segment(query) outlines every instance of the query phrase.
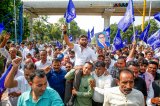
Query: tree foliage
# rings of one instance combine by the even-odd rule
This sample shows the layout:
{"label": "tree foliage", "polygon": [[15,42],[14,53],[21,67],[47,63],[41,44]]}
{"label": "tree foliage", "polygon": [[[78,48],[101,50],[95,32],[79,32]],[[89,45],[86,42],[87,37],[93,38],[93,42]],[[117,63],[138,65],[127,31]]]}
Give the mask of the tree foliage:
{"label": "tree foliage", "polygon": [[[65,22],[64,18],[61,18],[58,20],[59,21],[53,24],[47,22],[47,18],[46,16],[42,16],[44,17],[40,17],[39,19],[34,20],[33,25],[33,33],[36,37],[38,39],[46,41],[46,39],[55,40],[63,41],[62,40],[62,32],[61,28],[62,24],[66,23]],[[75,39],[79,37],[79,35],[84,34],[86,34],[86,31],[82,29],[81,30],[77,23],[73,20],[70,24],[70,29],[68,24],[67,23],[68,32],[67,30],[68,34],[68,35],[72,35],[73,37],[73,39]]]}
{"label": "tree foliage", "polygon": [[[15,36],[15,29],[14,31],[15,27],[14,22],[14,16],[15,18],[14,13],[14,0],[4,0],[0,2],[0,23],[4,22],[3,23],[5,27],[5,31],[3,32],[7,32],[6,31],[11,33],[11,39],[14,40]],[[28,26],[28,18],[26,17],[22,18],[24,19],[24,24],[23,24],[24,26],[23,31],[24,29],[23,33],[24,31],[23,39],[27,39],[26,38],[29,34],[30,30]],[[19,8],[22,4],[21,0],[15,0],[16,12],[16,16],[17,16],[16,20],[17,24],[16,27],[17,25],[17,34],[18,36],[18,31],[19,31],[18,27],[19,13]]]}

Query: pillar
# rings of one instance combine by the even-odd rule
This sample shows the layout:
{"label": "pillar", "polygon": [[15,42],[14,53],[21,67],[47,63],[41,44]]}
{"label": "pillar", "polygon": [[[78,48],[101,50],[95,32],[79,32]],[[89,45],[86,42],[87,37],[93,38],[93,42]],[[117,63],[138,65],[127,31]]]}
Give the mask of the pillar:
{"label": "pillar", "polygon": [[110,15],[111,17],[110,13],[103,13],[102,16],[103,19],[104,17],[104,28],[106,28],[110,26]]}

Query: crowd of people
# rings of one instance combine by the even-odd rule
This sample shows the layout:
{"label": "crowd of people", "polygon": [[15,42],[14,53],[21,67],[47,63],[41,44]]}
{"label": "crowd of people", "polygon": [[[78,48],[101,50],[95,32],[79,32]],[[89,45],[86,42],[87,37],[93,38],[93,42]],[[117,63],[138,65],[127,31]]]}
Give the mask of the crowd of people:
{"label": "crowd of people", "polygon": [[[4,84],[6,90],[3,92],[8,94],[8,102],[9,106],[156,106],[160,105],[160,72],[159,61],[160,57],[152,51],[151,47],[138,46],[135,41],[131,45],[127,45],[123,48],[119,50],[112,52],[109,47],[101,48],[96,45],[88,44],[88,40],[86,35],[81,35],[77,44],[70,42],[67,33],[66,28],[64,25],[63,34],[64,40],[66,44],[65,46],[61,48],[51,44],[47,44],[32,42],[23,42],[19,45],[9,42],[10,35],[7,33],[4,38],[0,45],[1,63],[1,70],[0,75],[2,76],[8,69],[9,71],[5,79]],[[0,98],[4,96],[1,93]]]}

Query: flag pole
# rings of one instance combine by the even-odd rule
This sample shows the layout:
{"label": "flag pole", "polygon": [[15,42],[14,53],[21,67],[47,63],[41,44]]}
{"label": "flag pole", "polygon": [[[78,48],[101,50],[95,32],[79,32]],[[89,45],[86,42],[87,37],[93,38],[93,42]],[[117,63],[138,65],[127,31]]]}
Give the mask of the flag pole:
{"label": "flag pole", "polygon": [[144,24],[145,18],[146,6],[146,0],[144,0],[143,9],[143,13],[142,22],[142,26],[141,27],[143,32],[144,28]]}
{"label": "flag pole", "polygon": [[17,32],[16,23],[17,25],[16,20],[16,1],[14,0],[14,18],[15,24],[14,22],[15,28],[14,27],[15,31],[15,43],[17,43]]}
{"label": "flag pole", "polygon": [[136,41],[136,39],[135,35],[136,37],[135,32],[135,26],[133,21],[133,32],[134,36],[133,37],[133,41],[137,42]]}
{"label": "flag pole", "polygon": [[150,0],[150,4],[149,13],[149,18],[148,25],[150,22],[150,17],[152,4],[152,0]]}
{"label": "flag pole", "polygon": [[68,23],[68,24],[69,36],[70,34],[70,23]]}

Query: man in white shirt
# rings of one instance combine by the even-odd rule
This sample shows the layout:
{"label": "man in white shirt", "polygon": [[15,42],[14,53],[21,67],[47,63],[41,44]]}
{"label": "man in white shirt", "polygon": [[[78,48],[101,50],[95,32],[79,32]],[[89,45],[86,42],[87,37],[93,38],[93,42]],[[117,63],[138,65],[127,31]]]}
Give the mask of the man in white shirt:
{"label": "man in white shirt", "polygon": [[142,92],[139,91],[133,88],[134,86],[134,76],[133,72],[128,69],[122,69],[119,74],[118,83],[119,86],[111,88],[109,88],[106,90],[104,91],[106,91],[104,95],[104,102],[103,106],[145,106],[144,96],[143,96]]}
{"label": "man in white shirt", "polygon": [[18,87],[20,91],[20,93],[22,93],[28,90],[30,90],[30,87],[28,83],[29,79],[29,77],[33,72],[36,68],[36,67],[33,62],[31,62],[27,64],[25,64],[24,69],[24,76],[19,76],[15,78],[14,77],[13,75],[17,72],[18,68],[18,67],[20,64],[21,58],[17,58],[13,60],[12,65],[13,65],[11,70],[8,74],[5,80],[5,83],[4,84],[6,88],[9,88]]}
{"label": "man in white shirt", "polygon": [[66,30],[66,26],[63,27],[64,40],[69,47],[70,48],[74,50],[75,52],[75,66],[79,66],[82,67],[85,63],[86,62],[93,61],[94,63],[97,59],[97,57],[94,51],[94,50],[87,46],[88,42],[87,36],[85,35],[81,35],[79,38],[79,44],[74,44],[70,42],[68,37],[67,34]]}
{"label": "man in white shirt", "polygon": [[107,71],[105,67],[105,62],[99,62],[101,61],[95,63],[95,72],[94,70],[91,74],[95,81],[95,85],[97,86],[93,87],[94,88],[94,92],[93,97],[92,106],[102,106],[103,104],[104,97],[104,93],[105,89],[110,88],[112,84],[113,80],[113,79],[111,75],[105,75],[106,70]]}
{"label": "man in white shirt", "polygon": [[42,60],[37,61],[35,64],[37,68],[38,69],[42,69],[46,67],[51,65],[52,63],[52,61],[47,60],[47,51],[46,50],[42,50],[41,52],[40,50],[40,59]]}
{"label": "man in white shirt", "polygon": [[[68,37],[67,34],[66,29],[66,25],[64,25],[62,31],[63,29],[64,40],[71,50],[72,48],[75,53],[75,60],[74,67],[77,69],[82,69],[84,64],[86,63],[84,62],[90,62],[90,61],[94,62],[97,61],[97,57],[94,51],[94,50],[87,46],[88,42],[87,36],[85,35],[81,35],[79,38],[79,44],[74,44],[70,42]],[[75,76],[76,76],[76,79],[78,79],[74,82],[78,83],[79,83],[79,82],[81,78],[82,72],[80,71],[78,71]],[[71,102],[68,104],[72,104],[74,100],[75,99],[71,99],[75,97],[73,96],[72,96],[69,102]]]}
{"label": "man in white shirt", "polygon": [[33,46],[32,42],[28,42],[26,49],[25,47],[22,54],[23,59],[25,59],[27,54],[29,53],[33,56],[31,57],[34,57],[34,52],[36,51],[32,48]]}

